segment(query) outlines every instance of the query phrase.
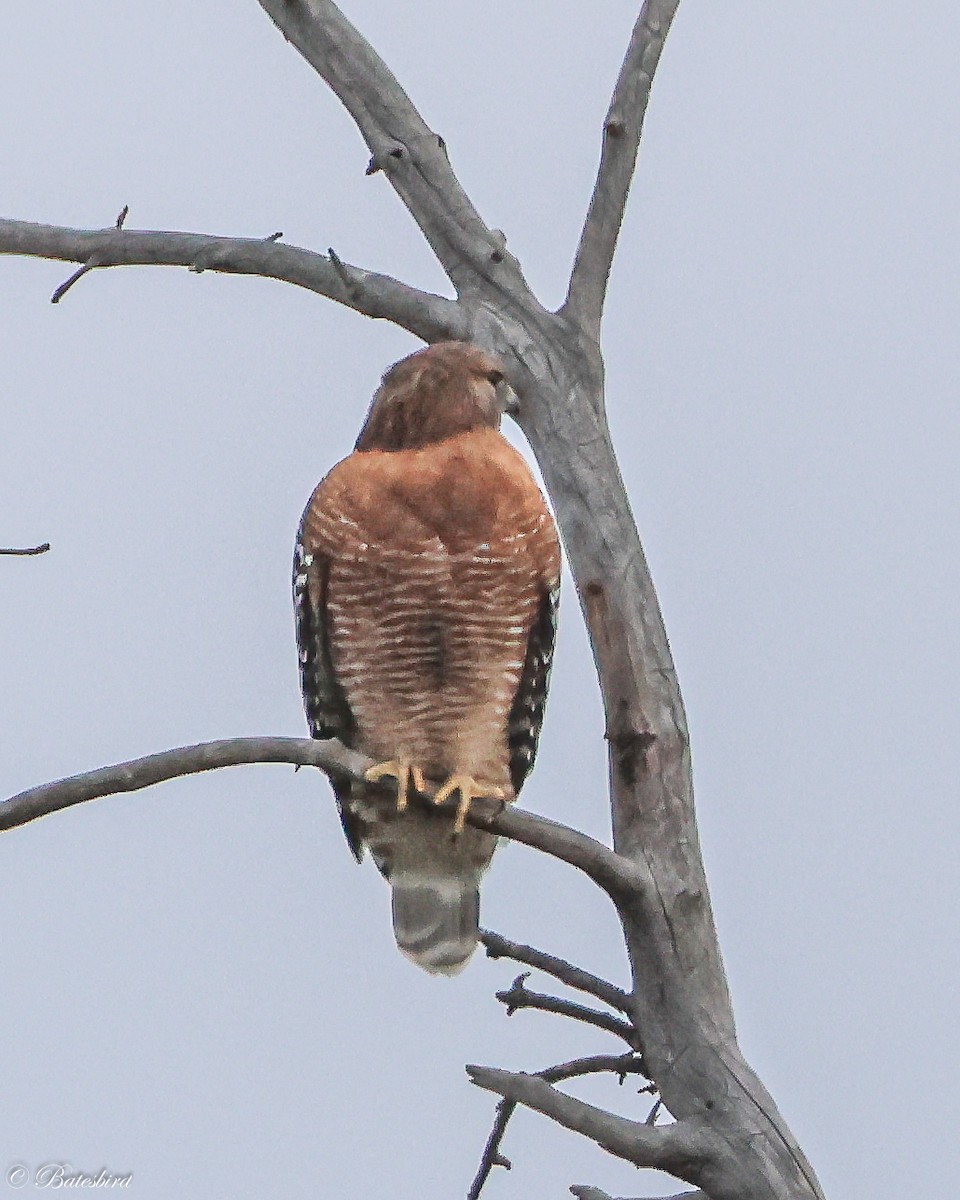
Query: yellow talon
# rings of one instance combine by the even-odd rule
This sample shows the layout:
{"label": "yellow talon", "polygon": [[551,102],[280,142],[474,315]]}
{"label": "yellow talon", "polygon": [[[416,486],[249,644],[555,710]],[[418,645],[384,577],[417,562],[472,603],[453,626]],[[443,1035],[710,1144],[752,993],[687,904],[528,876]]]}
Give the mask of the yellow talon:
{"label": "yellow talon", "polygon": [[480,797],[504,799],[506,794],[503,789],[495,785],[483,783],[468,775],[453,773],[433,796],[433,804],[441,805],[456,791],[460,792],[461,799],[457,808],[454,825],[454,834],[460,834],[464,829],[467,815],[474,799]]}
{"label": "yellow talon", "polygon": [[423,771],[401,755],[396,760],[388,760],[375,765],[366,771],[364,777],[367,781],[376,782],[385,777],[396,778],[398,787],[397,796],[397,811],[402,812],[407,808],[409,785],[412,778],[414,789],[423,793],[427,787]]}

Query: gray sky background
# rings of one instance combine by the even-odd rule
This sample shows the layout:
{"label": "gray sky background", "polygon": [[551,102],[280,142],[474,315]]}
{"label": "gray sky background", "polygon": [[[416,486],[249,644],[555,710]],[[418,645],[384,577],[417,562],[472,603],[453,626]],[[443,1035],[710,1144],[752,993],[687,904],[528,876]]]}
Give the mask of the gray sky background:
{"label": "gray sky background", "polygon": [[[703,848],[745,1052],[774,1094],[832,1196],[890,1200],[938,1194],[957,1176],[958,819],[958,326],[960,7],[854,3],[684,0],[660,67],[612,286],[604,339],[611,423],[665,612],[690,717]],[[139,1200],[335,1196],[462,1196],[488,1132],[494,1100],[465,1082],[464,1061],[533,1069],[612,1044],[545,1014],[504,1015],[492,996],[516,971],[480,957],[453,983],[416,972],[393,949],[386,890],[372,866],[353,867],[323,778],[277,766],[238,769],[79,807],[0,837],[0,1194],[10,1162],[132,1173]],[[48,298],[70,266],[7,258],[0,262],[0,544],[53,543],[45,559],[0,560],[0,793],[178,744],[229,735],[303,732],[288,589],[293,532],[314,482],[348,450],[382,369],[417,345],[409,336],[283,284],[146,268],[93,273],[54,308]],[[441,273],[383,177],[365,178],[366,150],[345,113],[252,1],[136,5],[106,0],[40,13],[9,5],[0,42],[0,215],[85,227],[105,226],[129,203],[129,226],[284,238],[443,290]],[[596,163],[599,127],[636,10],[632,0],[463,6],[348,0],[347,14],[369,35],[450,147],[453,164],[487,221],[502,228],[545,304],[559,303]],[[567,580],[552,702],[526,806],[608,837],[599,702],[575,598]],[[625,982],[624,952],[609,907],[571,872],[519,847],[502,848],[483,891],[484,923]],[[563,1196],[570,1182],[591,1182],[616,1195],[672,1190],[533,1115],[517,1115],[504,1148],[515,1168],[490,1180],[488,1197]],[[578,1089],[642,1117],[647,1099],[609,1082]]]}

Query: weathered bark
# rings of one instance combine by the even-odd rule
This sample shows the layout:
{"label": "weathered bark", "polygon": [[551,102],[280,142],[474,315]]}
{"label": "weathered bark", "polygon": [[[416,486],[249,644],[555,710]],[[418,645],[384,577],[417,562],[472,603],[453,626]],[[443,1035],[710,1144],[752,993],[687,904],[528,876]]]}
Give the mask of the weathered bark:
{"label": "weathered bark", "polygon": [[695,1172],[679,1176],[702,1187],[712,1199],[821,1196],[815,1175],[765,1089],[740,1054],[700,853],[695,817],[687,727],[677,679],[655,593],[604,418],[600,352],[562,316],[531,312],[527,323],[492,326],[494,319],[486,308],[471,337],[515,363],[521,400],[520,422],[536,454],[554,506],[589,631],[605,708],[615,849],[638,869],[638,887],[617,902],[633,972],[634,1016],[651,1076],[676,1119],[701,1119],[718,1138],[714,1177]]}

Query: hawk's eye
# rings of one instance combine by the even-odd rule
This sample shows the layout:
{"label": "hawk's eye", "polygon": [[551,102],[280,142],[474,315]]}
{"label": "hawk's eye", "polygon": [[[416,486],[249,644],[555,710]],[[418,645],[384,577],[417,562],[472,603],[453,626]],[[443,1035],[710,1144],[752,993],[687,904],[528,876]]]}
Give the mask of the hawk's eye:
{"label": "hawk's eye", "polygon": [[503,381],[505,377],[502,371],[494,369],[487,373],[487,378],[495,387]]}

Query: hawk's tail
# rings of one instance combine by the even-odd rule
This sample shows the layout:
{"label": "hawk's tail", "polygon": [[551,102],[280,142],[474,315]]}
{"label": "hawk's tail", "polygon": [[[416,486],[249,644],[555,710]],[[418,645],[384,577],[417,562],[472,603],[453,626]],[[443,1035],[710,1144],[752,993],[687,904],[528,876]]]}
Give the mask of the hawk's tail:
{"label": "hawk's tail", "polygon": [[436,876],[400,871],[391,875],[393,925],[397,944],[402,953],[427,972],[452,975],[461,971],[475,949],[479,934],[479,889],[476,877]]}

